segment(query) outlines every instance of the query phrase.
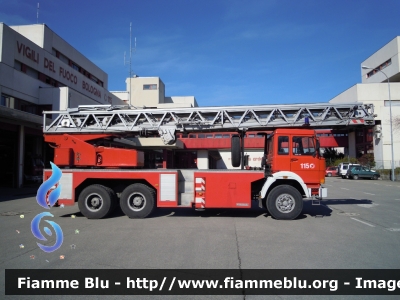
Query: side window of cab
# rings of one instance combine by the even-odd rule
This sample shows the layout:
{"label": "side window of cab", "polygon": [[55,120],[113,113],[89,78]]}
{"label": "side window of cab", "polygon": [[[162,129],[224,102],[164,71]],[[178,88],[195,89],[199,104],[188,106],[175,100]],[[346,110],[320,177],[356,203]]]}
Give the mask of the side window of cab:
{"label": "side window of cab", "polygon": [[314,140],[312,137],[302,136],[294,136],[292,140],[292,151],[294,155],[312,155],[315,153],[315,149]]}
{"label": "side window of cab", "polygon": [[279,136],[278,139],[278,155],[288,155],[289,153],[289,137],[287,136]]}

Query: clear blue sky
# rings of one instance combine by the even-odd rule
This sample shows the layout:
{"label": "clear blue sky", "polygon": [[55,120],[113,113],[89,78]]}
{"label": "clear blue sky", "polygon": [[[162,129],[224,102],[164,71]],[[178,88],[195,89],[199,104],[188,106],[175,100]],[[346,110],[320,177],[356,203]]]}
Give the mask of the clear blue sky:
{"label": "clear blue sky", "polygon": [[125,80],[129,75],[129,66],[124,64],[124,52],[129,56],[130,32],[129,28],[132,21],[132,36],[137,38],[136,50],[132,55],[132,73],[141,76],[159,76],[166,85],[166,96],[195,96],[200,106],[325,102],[357,83],[361,82],[360,63],[400,33],[400,0],[337,0],[333,1],[323,0],[275,0],[231,0],[124,0],[104,1],[82,0],[54,1],[0,0],[0,21],[10,25],[37,24],[36,6],[40,2],[39,23],[44,23],[106,72],[109,76],[109,91],[126,90]]}

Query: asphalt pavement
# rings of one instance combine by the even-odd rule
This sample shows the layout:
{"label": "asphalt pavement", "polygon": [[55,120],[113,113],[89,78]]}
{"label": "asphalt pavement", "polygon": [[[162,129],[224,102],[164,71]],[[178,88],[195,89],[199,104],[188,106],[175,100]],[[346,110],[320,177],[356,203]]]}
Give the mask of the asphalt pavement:
{"label": "asphalt pavement", "polygon": [[[99,220],[88,220],[80,214],[77,205],[70,207],[53,207],[50,211],[54,216],[54,220],[63,230],[64,240],[60,249],[51,253],[42,252],[37,245],[38,240],[31,233],[32,218],[44,210],[34,199],[38,185],[22,189],[0,189],[0,255],[1,274],[0,295],[4,295],[4,269],[28,269],[400,269],[400,183],[381,180],[351,180],[334,177],[325,179],[329,197],[318,206],[312,205],[311,201],[306,201],[301,216],[294,221],[280,221],[274,219],[254,203],[253,209],[213,209],[202,211],[187,209],[158,209],[147,219],[128,219],[119,209],[108,218]],[[267,296],[171,296],[170,299],[363,299],[397,299],[397,296]],[[55,296],[7,296],[6,299],[53,299]],[[98,296],[57,296],[57,299],[98,298]],[[133,296],[105,296],[100,299],[133,299]],[[143,296],[134,299],[163,299],[167,297]],[[47,244],[55,243],[50,238]]]}

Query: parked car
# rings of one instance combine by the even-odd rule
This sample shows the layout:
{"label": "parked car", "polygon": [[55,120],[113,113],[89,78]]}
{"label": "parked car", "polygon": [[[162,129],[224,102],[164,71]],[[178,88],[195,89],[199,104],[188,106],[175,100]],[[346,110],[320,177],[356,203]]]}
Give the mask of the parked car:
{"label": "parked car", "polygon": [[376,180],[380,177],[380,174],[377,172],[366,167],[360,166],[353,166],[349,168],[347,172],[348,177],[353,179],[356,180],[360,178],[368,178]]}
{"label": "parked car", "polygon": [[40,156],[36,155],[27,155],[25,156],[24,169],[24,177],[26,181],[41,182],[42,182],[43,178],[44,163],[43,162]]}
{"label": "parked car", "polygon": [[347,172],[350,167],[353,166],[360,166],[359,164],[345,163],[340,163],[338,166],[338,176],[341,176],[344,180],[344,178],[348,178]]}
{"label": "parked car", "polygon": [[325,176],[331,177],[332,176],[337,176],[337,167],[327,167],[326,171]]}

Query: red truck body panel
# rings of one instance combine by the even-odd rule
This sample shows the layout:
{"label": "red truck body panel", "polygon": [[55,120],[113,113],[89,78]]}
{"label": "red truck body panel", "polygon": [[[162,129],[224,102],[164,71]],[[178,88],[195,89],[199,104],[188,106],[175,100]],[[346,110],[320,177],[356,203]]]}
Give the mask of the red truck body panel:
{"label": "red truck body panel", "polygon": [[[195,173],[195,178],[200,178],[204,180],[204,190],[200,191],[196,190],[196,198],[203,197],[205,203],[204,208],[251,208],[251,183],[264,178],[264,171],[232,171],[228,172],[224,171],[200,171]],[[203,196],[199,194],[203,192]]]}
{"label": "red truck body panel", "polygon": [[[197,198],[202,198],[204,202],[203,205],[196,205],[197,208],[251,208],[251,183],[264,178],[264,171],[253,171],[223,170],[197,171],[193,170],[194,176],[194,180],[191,190],[193,194],[192,200],[190,205],[179,205],[179,170],[123,170],[101,169],[62,169],[63,176],[59,184],[61,184],[61,194],[58,201],[59,205],[63,204],[67,206],[73,205],[77,200],[75,197],[75,190],[79,188],[86,180],[99,181],[103,180],[116,181],[125,180],[132,183],[138,181],[144,181],[150,186],[156,190],[157,198],[156,206],[161,207],[172,208],[181,206],[190,207],[195,203]],[[51,170],[46,169],[44,173],[44,180],[47,180],[52,174]],[[199,179],[203,180],[204,184],[198,183]]]}

